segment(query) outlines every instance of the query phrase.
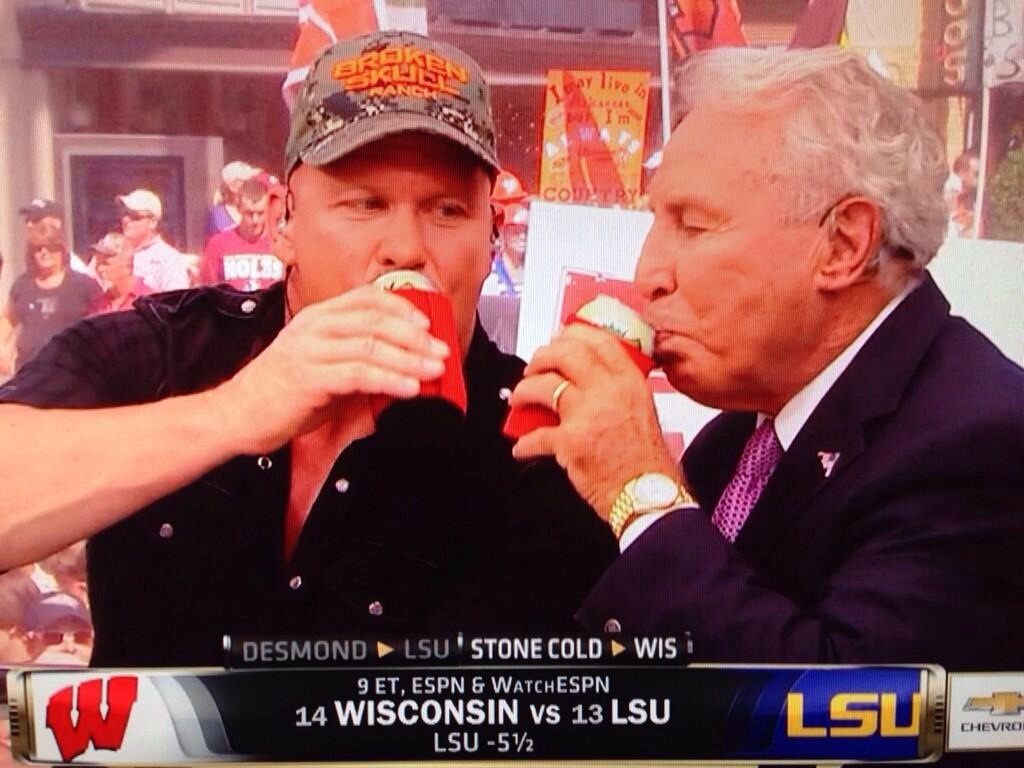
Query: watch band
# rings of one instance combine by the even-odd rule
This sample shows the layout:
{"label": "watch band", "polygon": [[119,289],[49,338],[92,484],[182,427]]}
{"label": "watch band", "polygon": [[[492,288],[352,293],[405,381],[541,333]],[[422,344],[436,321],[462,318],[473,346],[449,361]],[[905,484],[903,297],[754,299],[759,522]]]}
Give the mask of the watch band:
{"label": "watch band", "polygon": [[695,505],[694,499],[682,485],[676,483],[677,496],[668,504],[660,506],[637,507],[633,489],[637,480],[644,475],[640,475],[627,482],[614,501],[608,518],[608,522],[616,538],[621,538],[622,534],[629,524],[639,517],[651,513],[668,511],[684,505]]}

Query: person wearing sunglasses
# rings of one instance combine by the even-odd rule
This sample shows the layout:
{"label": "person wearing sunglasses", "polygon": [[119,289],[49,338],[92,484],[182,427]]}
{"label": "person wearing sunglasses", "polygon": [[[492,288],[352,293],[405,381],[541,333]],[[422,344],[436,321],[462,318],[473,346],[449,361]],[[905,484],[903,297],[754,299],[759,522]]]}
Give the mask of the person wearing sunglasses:
{"label": "person wearing sunglasses", "polygon": [[122,232],[134,249],[133,271],[154,293],[188,288],[191,282],[185,255],[165,241],[160,232],[160,224],[163,214],[163,206],[159,196],[150,190],[140,188],[117,198],[121,211]]}
{"label": "person wearing sunglasses", "polygon": [[99,309],[103,302],[101,288],[95,280],[70,268],[70,254],[61,229],[51,223],[44,223],[30,230],[27,237],[25,271],[14,283],[5,306],[0,313],[0,373],[12,372],[31,360],[53,335]]}
{"label": "person wearing sunglasses", "polygon": [[76,597],[64,592],[49,592],[41,595],[39,599],[27,607],[25,614],[25,640],[34,664],[72,666],[84,666],[88,664],[92,649],[93,633],[87,607]]}

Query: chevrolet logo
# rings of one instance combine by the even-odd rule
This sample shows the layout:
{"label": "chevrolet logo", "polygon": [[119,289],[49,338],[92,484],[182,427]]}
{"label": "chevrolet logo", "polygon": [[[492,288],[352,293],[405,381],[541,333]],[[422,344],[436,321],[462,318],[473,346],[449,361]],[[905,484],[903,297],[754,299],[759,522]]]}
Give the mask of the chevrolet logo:
{"label": "chevrolet logo", "polygon": [[1024,707],[1024,695],[1018,692],[994,692],[990,697],[969,697],[964,707],[964,711],[986,711],[995,716],[1002,716],[1019,715]]}

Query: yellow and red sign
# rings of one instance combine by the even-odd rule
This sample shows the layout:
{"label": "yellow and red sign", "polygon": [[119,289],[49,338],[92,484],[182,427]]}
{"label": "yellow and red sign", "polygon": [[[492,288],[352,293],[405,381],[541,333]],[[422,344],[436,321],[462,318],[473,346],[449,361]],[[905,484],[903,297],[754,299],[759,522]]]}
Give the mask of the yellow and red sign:
{"label": "yellow and red sign", "polygon": [[641,193],[641,180],[649,96],[649,72],[550,70],[548,74],[541,160],[540,197],[546,201],[584,203],[636,207]]}

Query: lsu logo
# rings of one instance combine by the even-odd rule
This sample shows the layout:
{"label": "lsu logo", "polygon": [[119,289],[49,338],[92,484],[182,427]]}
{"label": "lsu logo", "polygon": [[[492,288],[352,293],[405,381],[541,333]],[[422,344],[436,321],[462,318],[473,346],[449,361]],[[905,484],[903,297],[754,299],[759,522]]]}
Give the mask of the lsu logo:
{"label": "lsu logo", "polygon": [[898,695],[892,692],[842,692],[832,695],[828,702],[827,716],[822,718],[823,712],[816,712],[809,725],[805,716],[805,699],[803,693],[791,692],[786,695],[786,735],[790,737],[817,738],[834,737],[868,738],[877,735],[883,737],[916,737],[920,735],[920,714],[921,692],[913,692],[910,697],[909,707],[910,711],[905,722],[897,722]]}
{"label": "lsu logo", "polygon": [[[106,694],[106,712],[102,712],[101,705],[104,681],[100,679],[90,680],[59,690],[50,697],[46,709],[46,725],[52,732],[63,761],[69,762],[86,751],[90,743],[97,749],[117,750],[122,746],[130,714],[137,697],[137,678],[133,676],[114,676],[107,679]],[[77,718],[73,718],[73,705],[77,689]]]}

